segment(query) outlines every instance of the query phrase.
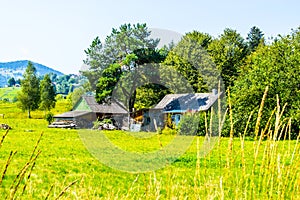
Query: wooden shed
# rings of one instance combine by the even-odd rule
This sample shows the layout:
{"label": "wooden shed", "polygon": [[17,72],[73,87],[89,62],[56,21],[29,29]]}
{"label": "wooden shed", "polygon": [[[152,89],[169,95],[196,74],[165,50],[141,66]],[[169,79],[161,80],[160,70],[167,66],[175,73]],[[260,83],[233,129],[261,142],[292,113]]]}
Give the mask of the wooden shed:
{"label": "wooden shed", "polygon": [[71,111],[58,115],[54,116],[55,122],[50,125],[49,127],[60,128],[58,127],[65,128],[63,127],[68,128],[68,127],[72,128],[76,126],[78,128],[89,128],[93,126],[93,120],[94,122],[97,118],[95,113],[88,111]]}
{"label": "wooden shed", "polygon": [[97,119],[101,120],[107,118],[111,118],[114,120],[116,127],[120,128],[126,125],[128,113],[121,105],[115,102],[108,104],[100,104],[96,102],[94,95],[90,94],[91,95],[83,95],[73,107],[72,111],[64,113],[59,115],[55,115],[54,118],[56,122],[61,121],[74,121],[78,128],[90,128],[93,126],[93,122],[97,120]]}

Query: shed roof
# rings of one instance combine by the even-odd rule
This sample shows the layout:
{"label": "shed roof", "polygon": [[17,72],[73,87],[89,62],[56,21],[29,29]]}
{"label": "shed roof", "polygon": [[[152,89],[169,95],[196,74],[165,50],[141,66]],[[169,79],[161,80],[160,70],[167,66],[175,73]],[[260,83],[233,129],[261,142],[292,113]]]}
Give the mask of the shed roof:
{"label": "shed roof", "polygon": [[101,104],[97,103],[94,96],[92,95],[84,95],[80,98],[85,101],[92,112],[99,113],[117,114],[127,114],[127,111],[115,102],[111,102],[110,104],[105,103]]}
{"label": "shed roof", "polygon": [[74,118],[88,114],[92,113],[88,111],[69,111],[71,112],[66,112],[62,114],[56,115],[55,114],[54,118]]}
{"label": "shed roof", "polygon": [[218,98],[219,94],[207,93],[188,93],[184,94],[169,94],[164,97],[154,108],[155,109],[162,110],[165,112],[170,112],[168,113],[175,112],[185,112],[189,110],[202,111],[208,110],[215,102]]}

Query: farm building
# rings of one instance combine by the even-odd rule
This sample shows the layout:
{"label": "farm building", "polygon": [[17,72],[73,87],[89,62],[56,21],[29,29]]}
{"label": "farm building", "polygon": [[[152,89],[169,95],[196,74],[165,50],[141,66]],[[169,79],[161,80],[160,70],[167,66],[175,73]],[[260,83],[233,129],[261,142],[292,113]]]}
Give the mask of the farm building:
{"label": "farm building", "polygon": [[68,121],[72,121],[79,128],[90,128],[93,126],[93,122],[99,119],[99,120],[107,118],[113,118],[116,125],[120,128],[126,125],[128,113],[125,109],[115,102],[113,102],[110,104],[98,104],[95,99],[94,95],[83,95],[79,100],[74,106],[72,111],[64,113],[59,115],[55,115],[54,118],[55,122],[48,127],[63,127],[63,122]]}
{"label": "farm building", "polygon": [[205,93],[183,94],[169,94],[164,97],[155,107],[149,110],[149,112],[144,114],[144,117],[146,122],[143,126],[143,130],[154,131],[152,130],[157,130],[158,127],[163,128],[165,124],[164,123],[166,120],[168,114],[171,115],[172,122],[177,126],[180,120],[180,119],[184,113],[194,111],[192,112],[206,111],[211,108],[211,107],[217,100],[220,95],[214,89],[212,93]]}
{"label": "farm building", "polygon": [[[219,95],[214,91],[211,93],[177,94],[168,94],[153,108],[140,110],[133,113],[130,122],[131,126],[140,125],[142,131],[156,131],[159,127],[163,128],[168,115],[170,115],[173,122],[177,126],[183,114],[187,112],[194,111],[192,112],[207,111],[215,103],[220,95]],[[129,122],[128,115],[128,111],[119,103],[113,102],[110,104],[98,104],[95,99],[94,95],[83,95],[75,105],[71,111],[58,115],[54,116],[55,122],[48,127],[63,127],[67,125],[64,122],[68,121],[73,123],[66,126],[71,127],[75,125],[79,128],[90,128],[93,126],[93,122],[97,120],[102,120],[106,118],[113,119],[115,126],[120,129],[130,129],[128,123]]]}

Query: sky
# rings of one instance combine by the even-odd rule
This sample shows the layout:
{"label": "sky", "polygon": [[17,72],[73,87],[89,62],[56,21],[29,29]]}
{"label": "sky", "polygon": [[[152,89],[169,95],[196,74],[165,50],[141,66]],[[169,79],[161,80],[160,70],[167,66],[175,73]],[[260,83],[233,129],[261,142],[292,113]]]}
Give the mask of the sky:
{"label": "sky", "polygon": [[231,28],[236,30],[245,38],[251,27],[256,26],[262,30],[266,38],[276,37],[278,34],[285,35],[300,26],[300,0],[254,0],[248,1],[228,0],[224,1],[211,0],[207,1],[197,0],[186,0],[182,1],[170,0],[110,0],[106,1],[98,0],[0,0],[0,62],[6,62],[20,60],[30,60],[47,66],[67,74],[77,74],[82,67],[85,56],[84,50],[88,48],[94,38],[99,36],[102,41],[111,33],[112,28],[116,28],[125,23],[146,23],[149,28],[172,31],[182,35],[193,30],[208,33],[214,37],[220,36],[225,28]]}

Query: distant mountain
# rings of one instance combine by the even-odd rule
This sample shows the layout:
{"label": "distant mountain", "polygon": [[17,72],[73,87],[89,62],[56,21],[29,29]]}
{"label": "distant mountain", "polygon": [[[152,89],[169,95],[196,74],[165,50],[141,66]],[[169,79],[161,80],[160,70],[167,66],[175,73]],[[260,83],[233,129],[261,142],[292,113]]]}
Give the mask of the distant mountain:
{"label": "distant mountain", "polygon": [[[20,60],[22,61],[5,62],[1,63],[0,61],[0,87],[5,87],[6,84],[7,86],[7,81],[12,77],[16,78],[15,79],[15,80],[24,78],[23,77],[23,75],[26,69],[28,64],[28,60]],[[41,64],[32,62],[35,67],[37,71],[37,75],[40,76],[42,76],[48,73],[58,74],[56,75],[59,76],[64,75],[64,74],[60,72],[49,67],[45,66]]]}

